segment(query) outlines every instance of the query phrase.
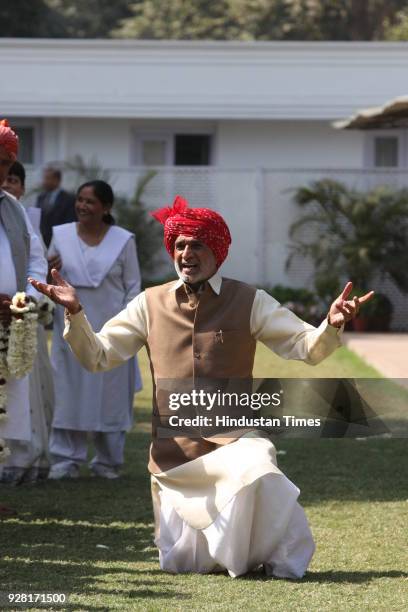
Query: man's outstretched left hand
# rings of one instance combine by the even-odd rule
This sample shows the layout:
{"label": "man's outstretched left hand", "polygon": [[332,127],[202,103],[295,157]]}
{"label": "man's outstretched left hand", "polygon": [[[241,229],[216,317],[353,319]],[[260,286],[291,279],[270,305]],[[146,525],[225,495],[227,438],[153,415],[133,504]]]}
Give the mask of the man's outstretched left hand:
{"label": "man's outstretched left hand", "polygon": [[354,318],[358,313],[361,305],[370,300],[374,296],[374,291],[371,291],[361,297],[354,296],[352,300],[347,300],[352,290],[353,286],[353,282],[348,282],[340,295],[332,304],[329,311],[328,318],[329,324],[335,327],[339,328],[347,322]]}

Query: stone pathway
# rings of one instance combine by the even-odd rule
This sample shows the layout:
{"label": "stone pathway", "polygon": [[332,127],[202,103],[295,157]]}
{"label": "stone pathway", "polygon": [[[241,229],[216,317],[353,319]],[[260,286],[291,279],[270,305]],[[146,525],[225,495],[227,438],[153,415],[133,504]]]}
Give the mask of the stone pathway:
{"label": "stone pathway", "polygon": [[356,353],[385,376],[390,378],[405,379],[404,384],[408,386],[408,333],[391,333],[345,333],[343,336],[343,342],[348,348]]}

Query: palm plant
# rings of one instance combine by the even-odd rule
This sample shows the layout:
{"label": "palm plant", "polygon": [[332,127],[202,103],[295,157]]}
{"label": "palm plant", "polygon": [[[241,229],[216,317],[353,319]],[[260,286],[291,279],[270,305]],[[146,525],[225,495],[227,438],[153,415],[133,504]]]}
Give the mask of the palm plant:
{"label": "palm plant", "polygon": [[77,186],[84,182],[94,180],[103,180],[108,183],[112,180],[111,171],[103,167],[95,156],[92,156],[89,160],[85,160],[81,155],[77,154],[64,163],[64,169],[74,174],[76,180]]}
{"label": "palm plant", "polygon": [[162,250],[162,227],[151,217],[142,200],[144,192],[148,184],[157,174],[157,170],[148,170],[137,182],[133,196],[130,198],[120,197],[116,198],[115,210],[118,224],[131,232],[135,233],[137,240],[137,248],[143,283],[145,285],[154,272],[159,263],[160,254]]}
{"label": "palm plant", "polygon": [[401,291],[408,292],[408,189],[396,190],[384,186],[378,187],[366,193],[351,189],[339,182],[329,179],[314,181],[310,186],[298,188],[295,194],[295,202],[307,211],[291,225],[289,232],[292,239],[287,266],[293,265],[295,257],[310,258],[314,265],[314,281],[316,290],[320,297],[326,300],[340,291],[343,281],[349,279],[364,292],[371,288],[373,280],[390,277]]}

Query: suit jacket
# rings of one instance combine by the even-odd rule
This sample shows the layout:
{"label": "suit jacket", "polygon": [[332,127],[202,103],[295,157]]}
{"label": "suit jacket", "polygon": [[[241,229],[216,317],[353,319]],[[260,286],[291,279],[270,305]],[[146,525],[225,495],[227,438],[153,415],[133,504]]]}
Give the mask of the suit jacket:
{"label": "suit jacket", "polygon": [[44,192],[39,195],[37,201],[36,206],[41,209],[41,215],[40,230],[47,248],[48,248],[52,237],[52,230],[53,226],[77,221],[75,209],[75,195],[64,190],[60,190],[54,202],[50,208],[47,202],[47,192]]}

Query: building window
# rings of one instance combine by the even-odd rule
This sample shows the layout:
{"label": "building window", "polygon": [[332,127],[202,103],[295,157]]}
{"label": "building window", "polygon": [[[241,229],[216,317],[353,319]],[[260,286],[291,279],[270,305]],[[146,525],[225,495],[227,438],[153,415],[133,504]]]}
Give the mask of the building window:
{"label": "building window", "polygon": [[167,156],[167,151],[168,143],[166,140],[152,139],[146,139],[141,141],[142,149],[141,161],[143,166],[161,166],[166,165],[168,154]]}
{"label": "building window", "polygon": [[389,168],[395,168],[400,165],[399,161],[400,157],[399,152],[399,139],[395,136],[378,136],[374,138],[374,166],[378,168],[388,167]]}
{"label": "building window", "polygon": [[206,166],[210,164],[210,149],[211,135],[182,134],[175,134],[174,153],[174,165],[179,166]]}
{"label": "building window", "polygon": [[407,166],[408,159],[407,154],[408,151],[407,146],[408,144],[407,131],[402,129],[367,131],[365,137],[364,164],[366,168],[373,169],[394,169],[403,168]]}
{"label": "building window", "polygon": [[148,167],[153,166],[209,166],[211,162],[212,137],[210,134],[176,133],[171,132],[158,134],[152,133],[142,133],[138,132],[135,136],[132,160],[135,165]]}

